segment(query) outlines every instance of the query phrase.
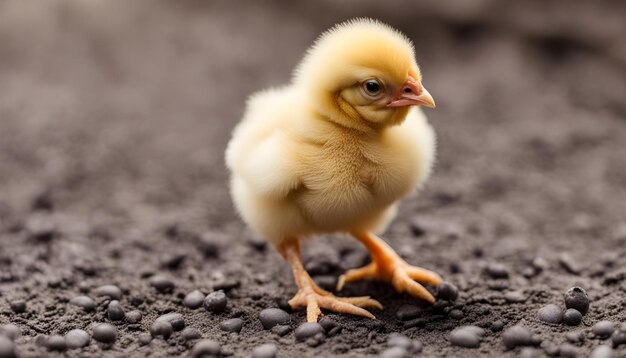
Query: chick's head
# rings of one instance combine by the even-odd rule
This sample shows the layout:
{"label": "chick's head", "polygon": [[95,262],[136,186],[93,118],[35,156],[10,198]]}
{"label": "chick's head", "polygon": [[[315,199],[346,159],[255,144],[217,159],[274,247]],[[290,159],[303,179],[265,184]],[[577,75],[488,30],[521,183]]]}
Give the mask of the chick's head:
{"label": "chick's head", "polygon": [[345,126],[359,129],[364,128],[380,128],[401,123],[406,116],[411,105],[435,106],[434,100],[421,83],[421,76],[414,54],[413,46],[409,39],[393,28],[374,20],[366,19],[357,19],[340,24],[322,34],[310,49],[297,70],[294,81],[302,85],[313,107],[326,118]]}

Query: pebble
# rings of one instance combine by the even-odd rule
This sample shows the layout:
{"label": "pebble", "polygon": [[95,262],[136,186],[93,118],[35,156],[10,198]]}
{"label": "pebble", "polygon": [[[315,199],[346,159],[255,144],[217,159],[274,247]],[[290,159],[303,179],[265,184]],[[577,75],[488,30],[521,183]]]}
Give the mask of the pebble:
{"label": "pebble", "polygon": [[404,335],[397,333],[393,333],[391,334],[390,334],[387,341],[387,345],[390,347],[401,347],[408,351],[411,347],[412,347],[413,343],[410,338]]}
{"label": "pebble", "polygon": [[15,313],[22,313],[26,311],[26,302],[27,301],[19,299],[21,300],[16,300],[12,301],[9,303],[11,310]]}
{"label": "pebble", "polygon": [[542,357],[540,350],[533,348],[529,347],[525,347],[520,350],[520,358],[538,358]]}
{"label": "pebble", "polygon": [[464,317],[464,313],[461,310],[457,309],[452,309],[448,314],[449,317],[453,319],[459,320],[463,318]]}
{"label": "pebble", "polygon": [[523,292],[519,291],[509,291],[504,294],[505,301],[509,303],[521,303],[525,302],[527,298],[525,294]]}
{"label": "pebble", "polygon": [[125,319],[127,323],[133,324],[140,323],[142,319],[142,313],[136,309],[125,314]]}
{"label": "pebble", "polygon": [[436,296],[441,299],[449,301],[455,301],[458,297],[458,288],[454,285],[448,282],[443,281],[438,287]]}
{"label": "pebble", "polygon": [[453,330],[450,335],[450,341],[452,345],[460,346],[467,348],[478,348],[480,345],[481,337],[484,333],[484,330],[482,328],[475,326],[462,326]]}
{"label": "pebble", "polygon": [[160,316],[154,321],[157,322],[165,321],[170,323],[174,331],[180,331],[184,329],[185,327],[185,323],[182,314],[174,312],[172,312]]}
{"label": "pebble", "polygon": [[181,333],[181,336],[187,341],[189,341],[200,338],[202,337],[200,332],[197,328],[187,327],[189,328],[185,328]]}
{"label": "pebble", "polygon": [[205,295],[200,291],[198,290],[194,290],[186,295],[183,301],[183,303],[187,308],[194,309],[201,307],[205,299]]}
{"label": "pebble", "polygon": [[227,332],[232,332],[239,333],[241,330],[243,326],[243,320],[239,318],[234,318],[221,322],[219,325],[220,329]]}
{"label": "pebble", "polygon": [[509,277],[509,273],[506,267],[503,265],[499,263],[491,263],[489,264],[488,264],[485,271],[491,278],[498,279],[505,279]]}
{"label": "pebble", "polygon": [[565,335],[566,339],[570,342],[576,344],[582,343],[584,340],[584,335],[582,331],[570,331],[572,332],[567,332]]}
{"label": "pebble", "polygon": [[600,321],[598,322],[592,326],[592,330],[593,334],[601,338],[607,338],[612,335],[615,329],[613,322],[607,321]]}
{"label": "pebble", "polygon": [[581,270],[580,266],[578,264],[569,254],[565,253],[563,253],[559,258],[559,262],[560,264],[568,273],[576,275],[580,274]]}
{"label": "pebble", "polygon": [[512,349],[519,346],[530,346],[537,345],[539,342],[533,338],[531,331],[524,327],[519,325],[515,325],[506,329],[502,335],[502,340],[505,347],[509,349]]}
{"label": "pebble", "polygon": [[572,308],[578,310],[582,315],[586,314],[589,308],[589,303],[590,305],[589,299],[585,290],[580,287],[572,287],[565,293],[564,298],[565,304],[567,308]]}
{"label": "pebble", "polygon": [[422,309],[416,306],[412,305],[401,305],[397,311],[396,310],[396,314],[397,318],[403,321],[412,320],[410,319],[416,318],[420,316],[422,312]]}
{"label": "pebble", "polygon": [[619,345],[626,344],[626,331],[620,330],[618,331],[617,331],[612,335],[611,340],[613,344],[614,347],[618,347]]}
{"label": "pebble", "polygon": [[561,324],[563,317],[563,312],[560,307],[554,304],[549,304],[539,309],[537,315],[538,319],[543,322],[553,324]]}
{"label": "pebble", "polygon": [[168,278],[162,275],[156,275],[151,278],[150,283],[158,292],[163,293],[168,293],[173,291],[175,287],[174,283]]}
{"label": "pebble", "polygon": [[114,285],[104,285],[97,288],[96,288],[95,292],[97,296],[102,297],[109,297],[112,299],[116,300],[120,300],[122,297],[122,292],[120,288],[118,286]]}
{"label": "pebble", "polygon": [[117,337],[117,330],[115,326],[105,323],[101,323],[103,324],[99,324],[93,328],[92,336],[96,340],[103,343],[112,343],[116,341]]}
{"label": "pebble", "polygon": [[322,318],[319,322],[319,324],[323,327],[327,334],[337,328],[341,328],[338,322],[326,316]]}
{"label": "pebble", "polygon": [[283,325],[288,324],[290,318],[288,313],[280,309],[276,308],[269,308],[261,311],[259,315],[259,318],[263,326],[266,330],[271,328],[277,325]]}
{"label": "pebble", "polygon": [[52,335],[47,338],[45,346],[50,350],[57,351],[64,351],[67,349],[67,345],[65,340],[63,336],[57,335]]}
{"label": "pebble", "polygon": [[285,325],[279,324],[271,328],[271,332],[278,335],[279,336],[284,336],[290,332],[291,332],[291,328],[289,325]]}
{"label": "pebble", "polygon": [[89,312],[94,310],[96,306],[96,304],[94,300],[87,296],[76,296],[69,301],[70,304],[75,305],[81,307],[84,311]]}
{"label": "pebble", "polygon": [[309,338],[314,336],[319,333],[325,333],[324,329],[319,323],[315,322],[305,322],[300,325],[294,332],[296,341],[304,341]]}
{"label": "pebble", "polygon": [[108,318],[112,321],[120,321],[124,320],[125,316],[125,313],[118,300],[112,300],[109,304],[107,308],[107,312]]}
{"label": "pebble", "polygon": [[159,321],[155,321],[152,325],[150,329],[150,334],[155,338],[159,336],[163,337],[163,339],[167,340],[172,334],[174,330],[170,322],[163,320]]}
{"label": "pebble", "polygon": [[596,347],[592,352],[591,351],[590,358],[613,358],[614,356],[614,351],[611,347],[606,345]]}
{"label": "pebble", "polygon": [[207,295],[204,301],[204,307],[207,311],[215,313],[221,313],[225,311],[227,304],[227,297],[223,291],[216,291]]}
{"label": "pebble", "polygon": [[21,335],[21,331],[19,327],[11,323],[0,326],[0,335],[2,335],[6,336],[12,340],[16,339]]}
{"label": "pebble", "polygon": [[493,321],[490,327],[490,330],[494,332],[496,332],[501,331],[504,327],[505,323],[501,320],[495,320],[497,321]]}
{"label": "pebble", "polygon": [[15,346],[12,340],[7,337],[0,335],[0,358],[13,358],[17,357]]}
{"label": "pebble", "polygon": [[66,333],[65,337],[65,341],[69,349],[81,348],[86,346],[90,343],[90,338],[87,332],[81,329],[74,329]]}
{"label": "pebble", "polygon": [[392,347],[388,348],[382,352],[381,351],[380,358],[408,358],[409,354],[407,350],[402,347],[401,347],[395,346],[397,347]]}
{"label": "pebble", "polygon": [[152,340],[152,336],[150,333],[144,332],[139,335],[138,340],[140,345],[145,346],[149,344]]}
{"label": "pebble", "polygon": [[275,358],[277,353],[277,347],[275,344],[271,343],[267,343],[259,346],[255,347],[252,354],[252,358]]}
{"label": "pebble", "polygon": [[221,349],[220,344],[212,340],[207,339],[203,339],[194,345],[191,351],[190,356],[193,358],[202,358],[206,356],[219,356]]}
{"label": "pebble", "polygon": [[578,349],[574,346],[573,345],[568,343],[563,343],[559,348],[559,357],[576,358],[578,355]]}
{"label": "pebble", "polygon": [[582,314],[577,310],[572,308],[568,308],[563,315],[563,320],[562,318],[563,323],[569,326],[575,326],[579,325],[582,321]]}

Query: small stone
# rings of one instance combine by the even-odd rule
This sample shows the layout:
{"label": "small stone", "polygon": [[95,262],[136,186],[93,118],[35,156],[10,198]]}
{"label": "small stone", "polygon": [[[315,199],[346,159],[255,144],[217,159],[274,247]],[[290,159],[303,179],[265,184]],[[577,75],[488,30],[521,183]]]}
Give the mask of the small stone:
{"label": "small stone", "polygon": [[563,254],[559,256],[559,262],[560,264],[568,273],[576,275],[580,274],[581,270],[580,266],[579,265],[569,254],[565,253],[563,253]]}
{"label": "small stone", "polygon": [[173,291],[175,287],[174,283],[168,278],[164,276],[160,275],[156,275],[151,278],[150,283],[158,292],[163,293],[168,293]]}
{"label": "small stone", "polygon": [[613,358],[614,356],[614,351],[611,347],[606,345],[596,347],[592,352],[591,351],[590,358]]}
{"label": "small stone", "polygon": [[172,325],[167,321],[163,320],[161,321],[155,321],[152,325],[150,330],[150,334],[155,338],[159,336],[163,337],[163,339],[167,340],[172,334],[174,330],[173,329]]}
{"label": "small stone", "polygon": [[495,320],[497,321],[493,321],[490,327],[490,330],[494,332],[498,332],[502,330],[504,327],[504,322],[501,320]]}
{"label": "small stone", "polygon": [[525,347],[520,350],[520,358],[538,358],[542,357],[541,351],[537,349],[529,347]]}
{"label": "small stone", "polygon": [[104,285],[97,288],[96,288],[95,292],[97,296],[102,297],[108,297],[114,300],[120,300],[122,297],[122,293],[121,289],[117,286],[113,285]]}
{"label": "small stone", "polygon": [[380,358],[408,358],[409,354],[405,348],[396,346],[397,347],[391,347],[386,349],[380,354]]}
{"label": "small stone", "polygon": [[151,343],[152,339],[152,335],[150,333],[144,332],[140,334],[138,338],[138,341],[140,345],[145,346]]}
{"label": "small stone", "polygon": [[453,330],[450,335],[450,341],[452,345],[468,348],[479,348],[481,339],[481,334],[478,334],[483,330],[478,327],[474,326],[462,326]]}
{"label": "small stone", "polygon": [[539,309],[537,316],[539,320],[546,323],[555,324],[561,324],[563,316],[563,312],[559,306],[553,304],[549,304]]}
{"label": "small stone", "polygon": [[234,318],[221,322],[219,325],[220,329],[227,332],[232,332],[239,333],[241,330],[243,326],[243,322],[244,321],[239,318]]}
{"label": "small stone", "polygon": [[582,315],[586,314],[589,308],[589,303],[590,305],[589,299],[585,290],[580,287],[572,287],[565,293],[564,298],[565,304],[567,308],[572,308],[578,310]]}
{"label": "small stone", "polygon": [[423,310],[416,306],[412,305],[401,305],[397,311],[396,310],[396,314],[397,318],[403,321],[407,321],[420,316]]}
{"label": "small stone", "polygon": [[507,268],[503,265],[499,263],[489,263],[486,268],[485,271],[491,278],[496,279],[505,279],[509,277],[509,273]]}
{"label": "small stone", "polygon": [[175,331],[179,331],[184,329],[185,327],[185,323],[182,314],[173,312],[159,316],[155,321],[156,322],[165,321],[169,322],[174,330]]}
{"label": "small stone", "polygon": [[196,309],[202,306],[203,302],[204,302],[205,296],[202,292],[198,290],[194,290],[186,295],[183,301],[183,304],[188,308],[192,309]]}
{"label": "small stone", "polygon": [[599,337],[604,339],[609,337],[614,332],[615,328],[613,322],[607,321],[600,321],[598,322],[592,326],[592,330],[593,334]]}
{"label": "small stone", "polygon": [[118,300],[112,300],[109,304],[107,308],[107,312],[108,318],[112,321],[120,321],[124,320],[125,316],[125,313]]}
{"label": "small stone", "polygon": [[117,337],[117,330],[115,326],[105,323],[96,325],[93,329],[92,335],[95,340],[104,343],[112,343],[116,341]]}
{"label": "small stone", "polygon": [[319,323],[315,322],[305,322],[300,325],[295,331],[295,335],[296,341],[304,341],[311,337],[312,337],[319,333],[324,333],[324,329]]}
{"label": "small stone", "polygon": [[572,308],[568,308],[563,315],[563,323],[569,326],[575,326],[579,325],[582,321],[582,314],[577,310]]}
{"label": "small stone", "polygon": [[11,323],[0,326],[0,335],[2,335],[6,336],[12,340],[16,339],[21,335],[21,331],[19,327]]}
{"label": "small stone", "polygon": [[576,358],[578,355],[578,349],[574,346],[568,343],[563,343],[559,348],[559,357]]}
{"label": "small stone", "polygon": [[87,296],[76,296],[69,301],[70,304],[81,307],[84,311],[89,312],[94,310],[96,306],[96,304],[94,300]]}
{"label": "small stone", "polygon": [[27,301],[19,299],[21,300],[16,300],[12,301],[9,303],[11,310],[15,313],[22,313],[26,311],[26,302]]}
{"label": "small stone", "polygon": [[53,335],[48,337],[46,341],[46,346],[49,350],[56,351],[64,351],[67,349],[67,345],[65,340],[63,336],[57,335]]}
{"label": "small stone", "polygon": [[193,358],[202,358],[206,356],[219,356],[221,349],[220,345],[216,342],[208,339],[204,339],[195,344],[189,355]]}
{"label": "small stone", "polygon": [[570,331],[572,332],[567,332],[565,335],[566,339],[570,342],[576,344],[582,343],[584,340],[584,336],[582,332],[580,331]]}
{"label": "small stone", "polygon": [[340,328],[340,327],[339,323],[332,319],[326,316],[319,321],[319,322],[322,327],[323,327],[327,334],[331,331],[336,328]]}
{"label": "small stone", "polygon": [[142,313],[136,309],[125,314],[125,320],[130,324],[136,324],[141,322],[142,318]]}
{"label": "small stone", "polygon": [[436,297],[448,301],[455,301],[458,297],[458,290],[456,286],[448,282],[443,281],[438,287]]}
{"label": "small stone", "polygon": [[537,345],[537,341],[533,339],[532,333],[526,328],[520,325],[516,325],[506,329],[502,335],[502,339],[504,346],[508,349],[512,349],[519,346],[530,346]]}
{"label": "small stone", "polygon": [[506,293],[505,292],[504,297],[506,302],[511,303],[521,303],[525,302],[527,298],[525,294],[523,292],[519,291],[510,291]]}
{"label": "small stone", "polygon": [[397,333],[393,333],[391,334],[390,334],[387,341],[387,345],[390,347],[401,347],[408,351],[410,350],[413,344],[413,343],[410,338],[404,335]]}
{"label": "small stone", "polygon": [[291,327],[288,325],[283,325],[279,324],[271,328],[271,332],[281,337],[287,335],[290,331],[291,333]]}
{"label": "small stone", "polygon": [[202,337],[200,332],[197,328],[187,327],[189,328],[185,328],[181,333],[181,336],[187,341],[198,339]]}
{"label": "small stone", "polygon": [[89,344],[90,340],[89,334],[85,331],[81,329],[74,329],[66,333],[65,337],[65,341],[68,348],[71,349],[81,348],[86,346]]}
{"label": "small stone", "polygon": [[252,356],[254,358],[275,358],[277,353],[277,347],[275,344],[271,343],[268,343],[261,345],[254,348]]}
{"label": "small stone", "polygon": [[227,297],[223,291],[215,291],[206,296],[204,300],[204,306],[207,311],[215,313],[221,313],[225,311],[227,304]]}
{"label": "small stone", "polygon": [[452,309],[448,314],[449,317],[453,319],[458,320],[462,319],[464,316],[464,312],[458,309]]}
{"label": "small stone", "polygon": [[269,308],[261,311],[259,315],[259,318],[263,326],[266,330],[271,328],[277,325],[283,325],[288,324],[290,318],[288,313],[280,309],[276,308]]}
{"label": "small stone", "polygon": [[626,331],[622,330],[617,331],[612,334],[611,339],[614,347],[617,347],[623,344],[626,344]]}
{"label": "small stone", "polygon": [[13,341],[7,337],[0,335],[0,358],[15,358],[18,356],[17,355]]}

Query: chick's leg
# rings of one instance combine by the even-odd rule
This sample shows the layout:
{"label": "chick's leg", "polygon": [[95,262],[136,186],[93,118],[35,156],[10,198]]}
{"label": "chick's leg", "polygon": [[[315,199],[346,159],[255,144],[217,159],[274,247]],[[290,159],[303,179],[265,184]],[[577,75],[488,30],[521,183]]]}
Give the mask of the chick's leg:
{"label": "chick's leg", "polygon": [[290,240],[279,246],[278,250],[290,265],[292,269],[295,281],[299,289],[295,296],[288,302],[292,308],[306,307],[307,311],[307,322],[317,322],[317,318],[321,313],[321,308],[340,313],[344,313],[362,316],[374,319],[374,315],[362,308],[375,308],[382,309],[382,305],[377,301],[368,297],[337,297],[316,285],[304,268],[300,256],[299,240]]}
{"label": "chick's leg", "polygon": [[423,299],[431,303],[435,303],[435,298],[420,283],[431,284],[437,287],[442,281],[441,277],[434,272],[419,267],[411,266],[399,257],[399,256],[390,246],[381,239],[375,235],[370,233],[353,233],[353,236],[363,243],[369,251],[372,259],[371,263],[361,268],[349,270],[339,278],[337,289],[341,290],[346,282],[356,281],[363,279],[375,279],[390,282],[397,292],[401,293],[406,291],[413,296]]}

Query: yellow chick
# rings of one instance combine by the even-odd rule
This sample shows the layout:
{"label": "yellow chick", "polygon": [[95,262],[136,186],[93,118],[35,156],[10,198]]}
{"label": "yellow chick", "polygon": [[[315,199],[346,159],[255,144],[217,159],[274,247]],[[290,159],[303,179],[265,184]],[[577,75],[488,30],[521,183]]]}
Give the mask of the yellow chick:
{"label": "yellow chick", "polygon": [[300,256],[300,240],[324,233],[348,233],[363,243],[370,253],[372,262],[363,268],[350,270],[338,280],[338,291],[347,282],[363,279],[387,280],[399,292],[405,292],[432,303],[436,300],[419,282],[439,286],[441,277],[433,272],[407,264],[396,252],[374,233],[384,230],[396,214],[398,201],[420,187],[430,174],[435,155],[435,135],[419,106],[435,107],[434,100],[423,86],[412,43],[403,34],[380,22],[369,19],[356,19],[338,25],[322,34],[309,50],[295,72],[291,84],[284,87],[265,90],[250,96],[244,117],[235,130],[226,151],[226,163],[231,172],[231,194],[237,209],[244,220],[273,244],[291,266],[299,291],[288,303],[294,308],[303,307],[307,308],[307,321],[315,323],[322,309],[374,318],[365,308],[383,308],[379,302],[369,297],[338,297],[318,287],[303,267]]}

